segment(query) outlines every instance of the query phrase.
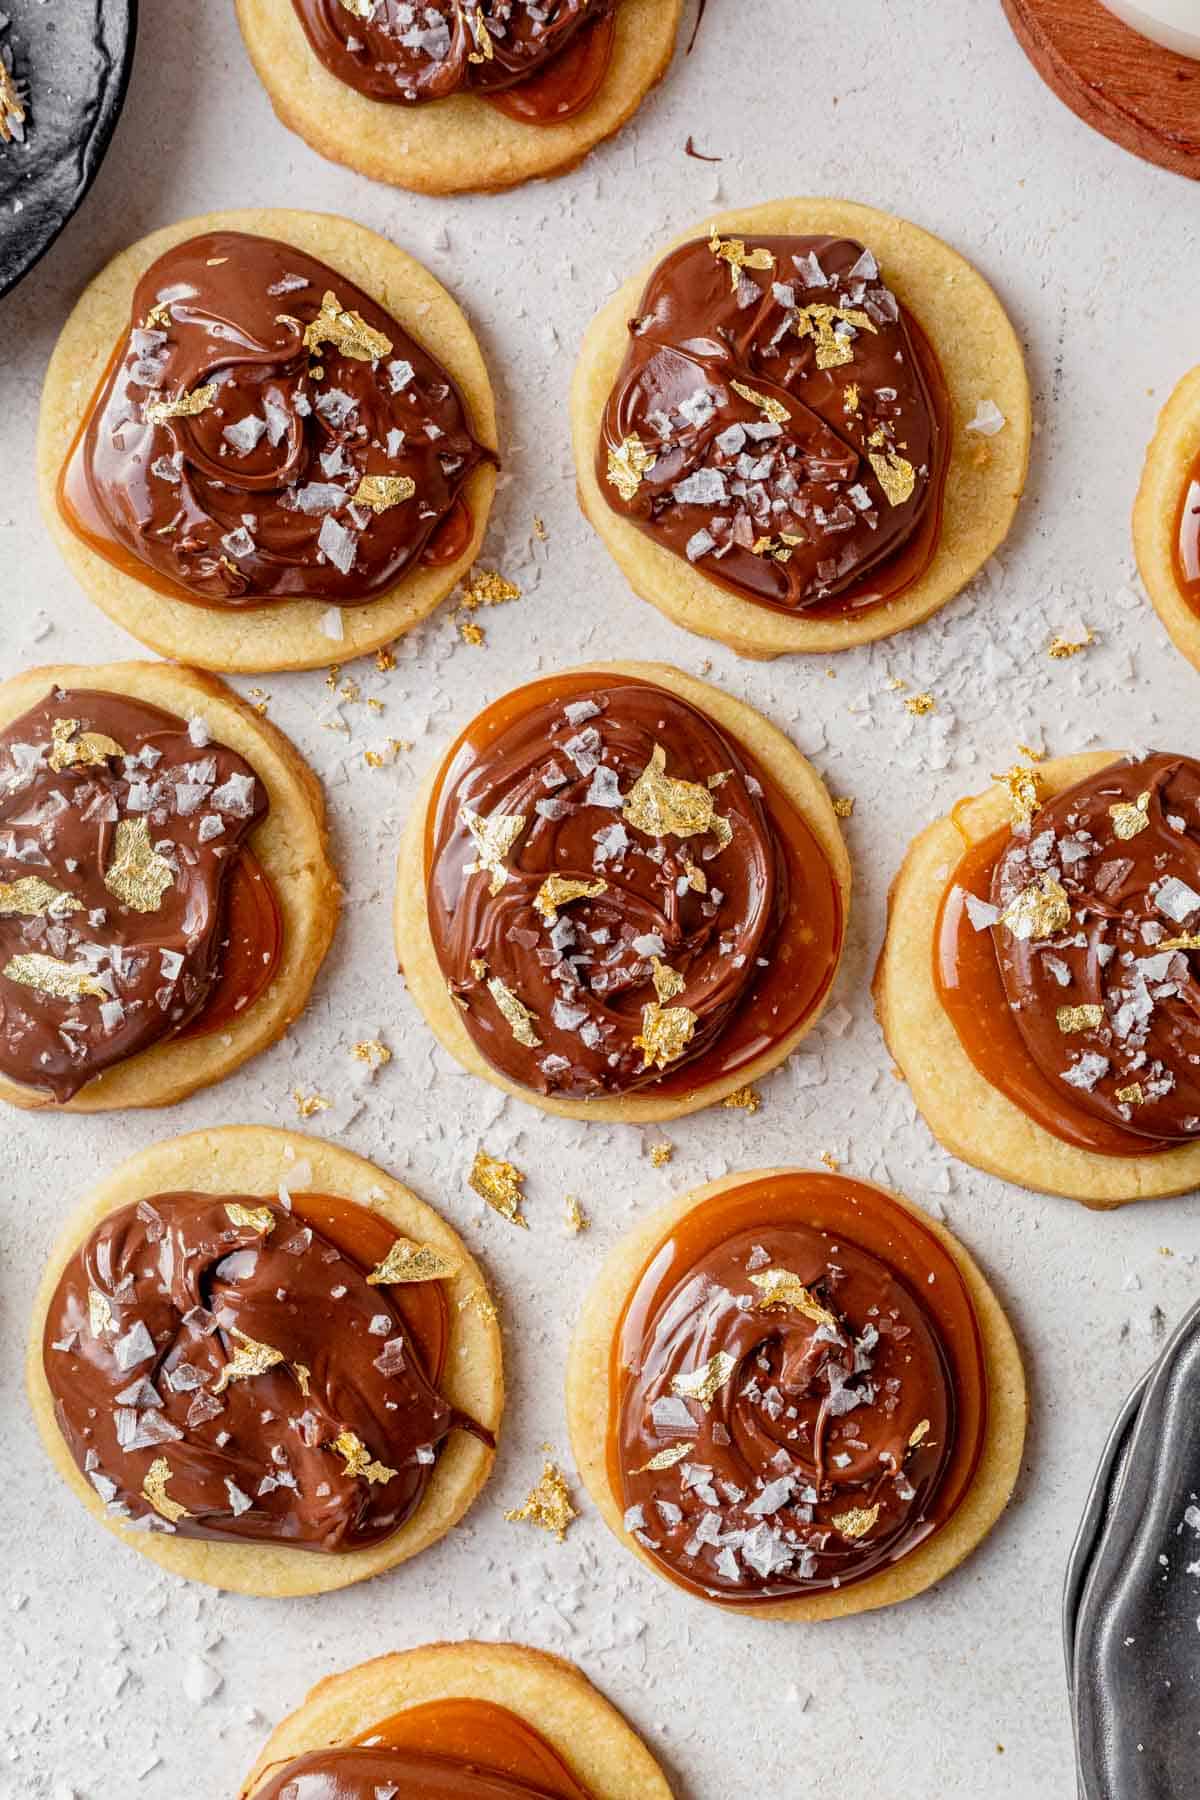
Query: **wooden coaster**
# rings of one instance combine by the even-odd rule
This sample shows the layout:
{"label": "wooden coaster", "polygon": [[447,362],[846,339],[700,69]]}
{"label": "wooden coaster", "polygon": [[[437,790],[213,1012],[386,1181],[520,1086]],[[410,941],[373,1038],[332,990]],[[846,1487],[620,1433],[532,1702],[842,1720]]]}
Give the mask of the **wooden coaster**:
{"label": "wooden coaster", "polygon": [[1128,28],[1097,0],[1001,0],[1016,36],[1047,85],[1085,122],[1136,155],[1194,179],[1200,179],[1200,61],[1175,54]]}

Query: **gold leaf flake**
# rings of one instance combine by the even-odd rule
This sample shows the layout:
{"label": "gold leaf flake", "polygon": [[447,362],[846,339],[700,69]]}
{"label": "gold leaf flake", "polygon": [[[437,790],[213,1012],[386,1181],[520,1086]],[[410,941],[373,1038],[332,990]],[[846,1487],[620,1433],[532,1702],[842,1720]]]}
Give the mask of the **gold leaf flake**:
{"label": "gold leaf flake", "polygon": [[374,1072],[392,1061],[392,1050],[378,1039],[355,1042],[350,1049],[354,1059],[364,1063]]}
{"label": "gold leaf flake", "polygon": [[301,1363],[294,1363],[292,1371],[303,1396],[307,1398],[311,1390],[311,1370],[305,1365]]}
{"label": "gold leaf flake", "polygon": [[38,917],[48,915],[60,916],[82,910],[82,903],[69,893],[57,889],[40,877],[26,876],[11,882],[0,882],[0,915],[17,915],[27,917]]}
{"label": "gold leaf flake", "polygon": [[1104,1023],[1104,1008],[1098,1004],[1082,1004],[1074,1006],[1062,1006],[1057,1009],[1056,1020],[1059,1031],[1065,1034],[1079,1033],[1097,1028]]}
{"label": "gold leaf flake", "polygon": [[475,844],[478,858],[465,866],[465,874],[490,873],[489,894],[494,898],[510,878],[505,859],[526,829],[526,815],[497,812],[484,819],[469,808],[463,807],[461,816]]}
{"label": "gold leaf flake", "polygon": [[103,1000],[109,997],[105,989],[84,965],[70,964],[51,956],[39,953],[30,953],[12,957],[0,973],[9,980],[32,988],[48,997],[73,1001],[87,996]]}
{"label": "gold leaf flake", "polygon": [[683,990],[686,984],[684,976],[674,969],[664,963],[657,957],[652,958],[654,988],[660,1003],[665,1003],[674,998]]}
{"label": "gold leaf flake", "polygon": [[843,411],[849,416],[853,416],[858,413],[860,405],[860,391],[858,383],[847,383],[843,391]]}
{"label": "gold leaf flake", "polygon": [[370,21],[375,11],[376,0],[339,0],[342,7],[353,16],[363,21]]}
{"label": "gold leaf flake", "polygon": [[1044,872],[1021,891],[1001,914],[1000,921],[1020,942],[1039,938],[1048,938],[1071,925],[1071,905],[1066,891],[1056,879]]}
{"label": "gold leaf flake", "polygon": [[1185,933],[1173,938],[1163,939],[1145,954],[1154,955],[1166,951],[1187,951],[1200,949],[1200,934],[1194,933]]}
{"label": "gold leaf flake", "polygon": [[633,1040],[633,1046],[643,1051],[643,1070],[656,1066],[662,1070],[683,1055],[694,1034],[700,1016],[687,1007],[664,1007],[657,1003],[649,1003],[643,1006],[641,1031]]}
{"label": "gold leaf flake", "polygon": [[925,692],[909,696],[904,702],[906,710],[912,715],[917,717],[929,715],[936,709],[936,700],[930,692]]}
{"label": "gold leaf flake", "polygon": [[212,403],[218,392],[218,383],[206,383],[189,393],[184,392],[175,396],[146,402],[143,409],[143,415],[147,423],[157,425],[173,418],[200,416]]}
{"label": "gold leaf flake", "polygon": [[291,1097],[296,1108],[298,1117],[302,1120],[307,1120],[330,1107],[331,1101],[315,1091],[307,1095],[297,1086],[292,1090]]}
{"label": "gold leaf flake", "polygon": [[1150,791],[1143,791],[1133,803],[1123,802],[1110,806],[1108,810],[1113,822],[1114,835],[1121,841],[1131,840],[1147,828],[1150,822],[1148,815],[1151,798]]}
{"label": "gold leaf flake", "polygon": [[840,1161],[833,1152],[826,1150],[821,1153],[819,1160],[833,1173],[837,1173],[841,1166]]}
{"label": "gold leaf flake", "polygon": [[668,1141],[664,1141],[650,1147],[649,1158],[652,1167],[659,1168],[668,1164],[672,1159],[674,1152],[674,1144]]}
{"label": "gold leaf flake", "polygon": [[833,1515],[831,1522],[844,1537],[855,1540],[865,1537],[875,1527],[881,1508],[877,1502],[871,1508],[852,1508],[841,1514]]}
{"label": "gold leaf flake", "polygon": [[89,1330],[92,1336],[98,1338],[115,1327],[111,1304],[108,1298],[96,1289],[89,1289],[88,1298],[88,1308]]}
{"label": "gold leaf flake", "polygon": [[[816,369],[824,371],[853,362],[853,339],[855,330],[865,329],[876,335],[876,328],[866,313],[860,310],[823,303],[813,303],[799,310],[794,320],[794,329],[799,337],[813,339],[815,346]],[[839,333],[836,328],[839,323],[850,328]]]}
{"label": "gold leaf flake", "polygon": [[1145,1104],[1145,1093],[1141,1084],[1136,1082],[1120,1088],[1115,1091],[1115,1097],[1120,1104],[1138,1106]]}
{"label": "gold leaf flake", "polygon": [[175,880],[170,863],[153,848],[147,818],[140,816],[120,820],[116,827],[112,860],[104,876],[104,886],[120,901],[141,914],[157,911],[164,896]]}
{"label": "gold leaf flake", "polygon": [[481,1147],[477,1152],[468,1180],[469,1186],[490,1206],[510,1222],[527,1229],[527,1223],[520,1211],[525,1175],[510,1162],[492,1156]]}
{"label": "gold leaf flake", "polygon": [[855,804],[854,798],[846,796],[833,798],[833,808],[836,816],[845,819],[853,815]]}
{"label": "gold leaf flake", "polygon": [[714,828],[715,806],[710,790],[703,785],[665,775],[666,751],[656,742],[649,762],[625,798],[621,814],[626,822],[648,836],[661,837],[668,834],[685,837]]}
{"label": "gold leaf flake", "polygon": [[476,1288],[458,1302],[458,1311],[474,1310],[484,1321],[495,1321],[498,1317],[498,1307],[484,1288]]}
{"label": "gold leaf flake", "polygon": [[716,1351],[700,1369],[679,1374],[673,1377],[670,1384],[672,1392],[679,1398],[695,1400],[707,1411],[716,1395],[729,1381],[737,1365],[736,1358],[728,1351]]}
{"label": "gold leaf flake", "polygon": [[167,1458],[159,1457],[153,1461],[143,1480],[142,1493],[144,1497],[164,1519],[173,1524],[190,1516],[186,1509],[167,1494],[167,1485],[173,1477],[173,1472]]}
{"label": "gold leaf flake", "polygon": [[494,49],[481,6],[477,6],[475,11],[474,26],[474,35],[478,50],[469,54],[467,60],[474,65],[492,61],[495,54]]}
{"label": "gold leaf flake", "polygon": [[708,890],[707,876],[692,861],[685,861],[684,868],[685,876],[689,890],[702,894],[706,894]]}
{"label": "gold leaf flake", "polygon": [[637,1474],[662,1471],[675,1465],[692,1453],[694,1446],[684,1441],[666,1448],[658,1452],[645,1464],[633,1472]]}
{"label": "gold leaf flake", "polygon": [[594,898],[607,891],[607,882],[601,878],[589,880],[550,875],[542,883],[534,900],[534,906],[547,924],[554,924],[558,908],[577,898]]}
{"label": "gold leaf flake", "polygon": [[483,627],[471,620],[461,620],[458,625],[459,635],[465,643],[473,647],[482,647],[486,641],[486,634]]}
{"label": "gold leaf flake", "polygon": [[239,1341],[229,1361],[225,1364],[210,1391],[215,1395],[222,1393],[233,1381],[247,1379],[263,1374],[284,1361],[283,1353],[273,1347],[255,1340],[234,1327],[232,1333]]}
{"label": "gold leaf flake", "polygon": [[411,1284],[451,1278],[459,1272],[459,1264],[429,1245],[399,1238],[393,1244],[385,1257],[366,1278],[368,1285]]}
{"label": "gold leaf flake", "polygon": [[783,424],[790,420],[791,414],[788,408],[778,399],[765,395],[751,387],[736,381],[731,381],[730,385],[735,392],[750,404],[761,410],[767,419],[772,423]]}
{"label": "gold leaf flake", "polygon": [[539,1048],[542,1041],[536,1029],[536,1016],[499,977],[491,977],[487,983],[488,989],[497,1007],[508,1024],[515,1041],[526,1048]]}
{"label": "gold leaf flake", "polygon": [[351,1477],[363,1477],[371,1484],[386,1484],[396,1476],[396,1471],[371,1458],[369,1451],[358,1436],[350,1430],[343,1430],[332,1442],[330,1447],[343,1458],[345,1466],[344,1472]]}
{"label": "gold leaf flake", "polygon": [[908,1448],[915,1448],[920,1445],[927,1435],[931,1428],[929,1419],[922,1419],[914,1428],[908,1440]]}
{"label": "gold leaf flake", "polygon": [[24,124],[27,114],[18,91],[14,75],[0,55],[0,143],[11,143],[16,140],[18,127]]}
{"label": "gold leaf flake", "polygon": [[79,734],[80,720],[59,718],[53,721],[51,727],[51,746],[48,762],[49,769],[58,772],[72,766],[102,766],[110,756],[125,756],[123,746],[104,734],[90,732]]}
{"label": "gold leaf flake", "polygon": [[398,504],[412,499],[416,492],[416,485],[412,478],[403,476],[363,474],[351,499],[351,503],[366,506],[378,515]]}
{"label": "gold leaf flake", "polygon": [[1059,634],[1055,635],[1047,648],[1047,655],[1052,659],[1059,660],[1073,657],[1091,646],[1095,641],[1095,635],[1090,628],[1086,628],[1086,637],[1082,640],[1070,640]]}
{"label": "gold leaf flake", "polygon": [[247,1206],[240,1202],[227,1202],[224,1209],[231,1223],[236,1227],[250,1229],[269,1235],[275,1227],[275,1217],[270,1207],[265,1205],[257,1207]]}
{"label": "gold leaf flake", "polygon": [[573,1234],[580,1233],[588,1228],[589,1222],[578,1198],[574,1194],[569,1194],[565,1197],[564,1206],[567,1229]]}
{"label": "gold leaf flake", "polygon": [[773,1267],[750,1274],[750,1283],[760,1291],[756,1306],[758,1311],[789,1310],[797,1311],[815,1323],[836,1328],[838,1324],[837,1317],[817,1300],[806,1285],[790,1270]]}
{"label": "gold leaf flake", "polygon": [[169,330],[173,323],[173,318],[169,303],[159,302],[148,310],[142,326],[142,330]]}
{"label": "gold leaf flake", "polygon": [[607,481],[614,486],[622,499],[628,502],[635,498],[644,476],[654,468],[656,454],[646,446],[637,435],[633,434],[625,438],[618,447],[609,451],[607,466]]}
{"label": "gold leaf flake", "polygon": [[902,456],[890,445],[884,444],[880,448],[868,450],[868,460],[891,507],[900,506],[910,499],[915,488],[916,476],[912,463]]}
{"label": "gold leaf flake", "polygon": [[315,352],[322,343],[330,343],[344,355],[354,360],[374,361],[390,353],[393,345],[385,334],[369,326],[356,311],[343,309],[334,291],[325,291],[320,312],[305,328],[303,336],[304,347]]}
{"label": "gold leaf flake", "polygon": [[722,1105],[727,1110],[742,1110],[750,1114],[758,1113],[762,1105],[762,1096],[753,1085],[746,1085],[736,1089],[724,1098]]}
{"label": "gold leaf flake", "polygon": [[1035,769],[1021,764],[1015,764],[1003,773],[994,773],[992,778],[1006,786],[1009,794],[1011,821],[1015,828],[1029,824],[1042,802],[1042,796],[1040,779]]}
{"label": "gold leaf flake", "polygon": [[572,1503],[565,1477],[552,1461],[546,1461],[540,1479],[520,1508],[508,1511],[504,1515],[506,1522],[528,1522],[543,1530],[553,1532],[559,1542],[563,1542],[568,1526],[579,1515]]}
{"label": "gold leaf flake", "polygon": [[775,268],[775,258],[772,252],[764,247],[748,251],[743,240],[736,238],[722,240],[714,226],[710,232],[709,247],[714,256],[728,264],[732,291],[736,292],[739,285],[740,271],[744,269],[770,270]]}

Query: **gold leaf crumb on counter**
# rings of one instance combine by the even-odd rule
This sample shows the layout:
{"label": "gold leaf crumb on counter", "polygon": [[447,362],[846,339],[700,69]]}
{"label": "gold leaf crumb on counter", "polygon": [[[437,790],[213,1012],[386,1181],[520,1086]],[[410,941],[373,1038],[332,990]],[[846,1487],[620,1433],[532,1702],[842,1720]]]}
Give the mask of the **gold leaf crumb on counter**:
{"label": "gold leaf crumb on counter", "polygon": [[480,567],[473,571],[468,582],[464,583],[458,604],[460,609],[472,612],[482,607],[494,607],[520,599],[522,591],[518,585],[506,579],[496,570]]}
{"label": "gold leaf crumb on counter", "polygon": [[858,1540],[866,1536],[874,1527],[880,1514],[880,1505],[877,1503],[869,1508],[852,1508],[842,1513],[833,1515],[831,1522],[843,1537],[853,1540]]}
{"label": "gold leaf crumb on counter", "polygon": [[15,77],[0,55],[0,143],[11,143],[24,137],[22,131],[27,115],[17,87]]}
{"label": "gold leaf crumb on counter", "polygon": [[607,480],[617,491],[621,499],[628,502],[635,498],[644,476],[653,469],[657,457],[635,433],[627,437],[616,448],[609,451],[607,465]]}
{"label": "gold leaf crumb on counter", "polygon": [[344,1471],[348,1476],[365,1478],[369,1484],[387,1485],[396,1475],[397,1471],[372,1458],[367,1448],[356,1434],[349,1430],[343,1430],[332,1441],[330,1446],[344,1461]]}
{"label": "gold leaf crumb on counter", "polygon": [[383,1259],[366,1278],[368,1285],[403,1284],[414,1284],[451,1278],[459,1272],[460,1265],[431,1246],[398,1237]]}
{"label": "gold leaf crumb on counter", "polygon": [[416,484],[411,477],[376,474],[363,474],[351,499],[351,503],[364,506],[378,514],[413,498],[416,492]]}
{"label": "gold leaf crumb on counter", "polygon": [[737,1365],[737,1359],[728,1351],[716,1351],[700,1369],[680,1373],[671,1378],[671,1392],[679,1398],[696,1400],[707,1412],[716,1396],[730,1380]]}
{"label": "gold leaf crumb on counter", "polygon": [[523,1505],[504,1514],[505,1522],[526,1522],[554,1534],[558,1542],[562,1542],[572,1521],[579,1516],[573,1504],[565,1477],[554,1462],[546,1460],[539,1482],[532,1488]]}
{"label": "gold leaf crumb on counter", "polygon": [[1091,628],[1085,627],[1086,636],[1081,640],[1070,640],[1059,634],[1055,635],[1048,646],[1046,653],[1051,659],[1060,660],[1071,658],[1087,649],[1097,641]]}
{"label": "gold leaf crumb on counter", "polygon": [[316,1091],[305,1094],[301,1088],[297,1087],[292,1090],[291,1097],[296,1108],[298,1117],[302,1120],[309,1120],[321,1112],[329,1109],[332,1101]]}
{"label": "gold leaf crumb on counter", "polygon": [[115,829],[112,859],[104,876],[104,885],[121,903],[140,913],[156,912],[174,882],[174,872],[169,862],[154,849],[150,836],[148,820],[143,816],[121,819]]}
{"label": "gold leaf crumb on counter", "polygon": [[673,1143],[666,1140],[651,1146],[649,1153],[649,1159],[652,1167],[659,1168],[666,1166],[672,1159],[675,1147]]}
{"label": "gold leaf crumb on counter", "polygon": [[840,1160],[832,1151],[826,1150],[821,1153],[819,1160],[833,1173],[837,1173],[841,1166]]}
{"label": "gold leaf crumb on counter", "polygon": [[391,352],[392,344],[385,334],[369,326],[356,311],[343,309],[335,293],[327,290],[323,297],[320,312],[304,329],[303,338],[304,347],[315,352],[322,343],[330,343],[340,352],[353,360],[374,361]]}
{"label": "gold leaf crumb on counter", "polygon": [[527,1229],[529,1225],[519,1209],[524,1198],[522,1190],[526,1176],[515,1165],[504,1159],[494,1157],[481,1147],[477,1151],[468,1180],[469,1186],[494,1210],[511,1223]]}
{"label": "gold leaf crumb on counter", "polygon": [[51,956],[39,953],[28,953],[11,958],[0,972],[5,978],[38,991],[48,997],[72,1001],[87,997],[97,998],[103,1001],[109,997],[106,990],[84,965],[67,963]]}
{"label": "gold leaf crumb on counter", "polygon": [[903,704],[910,715],[917,717],[925,716],[935,711],[936,707],[936,700],[932,693],[922,692],[908,697]]}
{"label": "gold leaf crumb on counter", "polygon": [[833,798],[833,808],[836,816],[842,819],[847,819],[854,815],[855,801],[853,797],[844,796]]}
{"label": "gold leaf crumb on counter", "polygon": [[459,634],[463,642],[473,647],[483,647],[486,642],[486,634],[483,627],[472,620],[459,620],[458,627]]}
{"label": "gold leaf crumb on counter", "polygon": [[173,1472],[166,1457],[159,1457],[152,1462],[143,1480],[142,1494],[160,1516],[172,1524],[189,1517],[187,1509],[168,1495],[167,1486],[173,1477]]}
{"label": "gold leaf crumb on counter", "polygon": [[746,1085],[736,1089],[724,1098],[722,1104],[723,1108],[729,1110],[741,1110],[753,1115],[762,1108],[762,1096],[753,1085]]}
{"label": "gold leaf crumb on counter", "polygon": [[269,1206],[250,1207],[240,1202],[226,1202],[224,1209],[232,1225],[261,1232],[264,1236],[269,1235],[275,1227],[275,1217]]}
{"label": "gold leaf crumb on counter", "polygon": [[589,1221],[578,1198],[573,1194],[568,1194],[565,1198],[564,1204],[565,1220],[568,1231],[572,1234],[578,1234],[588,1229]]}
{"label": "gold leaf crumb on counter", "polygon": [[354,1059],[367,1065],[373,1072],[386,1065],[392,1060],[392,1051],[381,1040],[375,1039],[358,1041],[351,1046],[351,1054]]}

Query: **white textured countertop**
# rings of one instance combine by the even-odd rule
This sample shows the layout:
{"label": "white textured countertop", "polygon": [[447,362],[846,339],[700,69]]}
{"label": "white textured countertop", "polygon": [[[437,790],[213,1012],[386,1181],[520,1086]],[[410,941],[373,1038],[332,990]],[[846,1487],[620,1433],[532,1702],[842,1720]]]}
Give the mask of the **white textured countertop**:
{"label": "white textured countertop", "polygon": [[[890,1070],[867,995],[890,876],[912,831],[1013,759],[1017,739],[1059,752],[1126,741],[1198,752],[1199,677],[1171,650],[1132,573],[1127,516],[1156,409],[1197,351],[1187,336],[1200,269],[1193,188],[1091,134],[1042,87],[1008,32],[997,1],[879,0],[842,10],[810,0],[713,0],[697,46],[627,131],[566,179],[499,197],[435,201],[392,192],[324,162],[278,125],[242,51],[229,0],[182,7],[148,0],[126,113],[94,192],[49,257],[0,308],[0,676],[37,661],[127,658],[139,649],[84,599],[40,527],[32,445],[40,384],[52,341],[83,281],[128,240],[186,214],[243,203],[325,208],[375,227],[427,262],[464,303],[489,357],[503,415],[506,470],[485,558],[525,587],[522,601],[487,615],[488,647],[464,645],[444,613],[403,643],[395,672],[354,671],[387,712],[342,706],[350,738],[331,732],[332,698],[321,673],[262,678],[271,711],[325,778],[348,903],[342,927],[307,1013],[285,1041],[227,1083],[167,1112],[108,1118],[3,1115],[0,1598],[4,1637],[0,1793],[63,1800],[229,1800],[269,1728],[319,1676],[385,1650],[447,1636],[513,1637],[574,1657],[649,1738],[685,1800],[856,1794],[1054,1800],[1074,1792],[1057,1614],[1065,1556],[1111,1416],[1168,1325],[1200,1294],[1194,1198],[1102,1216],[977,1175],[940,1152]],[[464,1525],[409,1568],[326,1599],[273,1603],[223,1597],[163,1576],[90,1523],[51,1473],[28,1420],[20,1377],[29,1301],[47,1249],[87,1180],[156,1138],[217,1122],[297,1123],[288,1093],[298,1083],[336,1098],[315,1126],[391,1169],[447,1214],[483,1259],[503,1304],[512,1403],[496,1475]],[[502,1518],[538,1475],[544,1441],[568,1462],[560,1382],[570,1325],[603,1252],[650,1205],[730,1168],[815,1160],[823,1151],[938,1208],[984,1264],[1010,1311],[1030,1361],[1033,1422],[1016,1503],[983,1548],[939,1588],[895,1610],[812,1628],[735,1619],[687,1598],[632,1564],[586,1501],[565,1545]],[[827,1021],[764,1089],[758,1116],[719,1110],[672,1126],[673,1162],[653,1170],[647,1148],[663,1134],[552,1121],[464,1075],[438,1050],[393,973],[389,913],[394,845],[418,776],[475,709],[526,677],[587,656],[659,656],[729,686],[790,731],[837,791],[859,798],[847,834],[859,879],[849,949]],[[995,282],[1028,347],[1039,428],[1029,489],[1013,538],[974,588],[925,627],[859,654],[752,665],[676,630],[632,596],[575,508],[564,399],[578,337],[599,301],[669,233],[715,209],[796,192],[841,194],[902,213],[946,237]],[[463,1174],[479,1141],[527,1169],[529,1234],[514,1231],[467,1192]],[[356,1088],[349,1044],[379,1033],[395,1055],[368,1088]],[[361,752],[381,732],[415,743],[396,766],[369,773]],[[886,683],[894,675],[937,696],[937,712],[914,719]],[[595,1224],[579,1239],[563,1229],[564,1193],[578,1192]],[[1099,637],[1073,661],[1046,658],[1049,636]],[[720,164],[686,157],[688,135]],[[535,512],[549,539],[530,547]]]}

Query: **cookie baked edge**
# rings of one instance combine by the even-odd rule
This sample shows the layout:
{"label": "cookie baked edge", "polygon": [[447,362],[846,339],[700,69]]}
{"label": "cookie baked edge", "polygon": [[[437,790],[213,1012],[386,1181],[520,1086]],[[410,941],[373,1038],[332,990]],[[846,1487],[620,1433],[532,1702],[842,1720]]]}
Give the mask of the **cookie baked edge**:
{"label": "cookie baked edge", "polygon": [[1181,378],[1162,408],[1147,451],[1132,514],[1133,543],[1139,571],[1151,601],[1177,649],[1200,670],[1200,616],[1188,602],[1180,588],[1175,569],[1175,527],[1185,483],[1200,451],[1200,365]]}

